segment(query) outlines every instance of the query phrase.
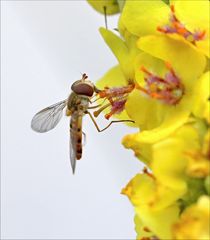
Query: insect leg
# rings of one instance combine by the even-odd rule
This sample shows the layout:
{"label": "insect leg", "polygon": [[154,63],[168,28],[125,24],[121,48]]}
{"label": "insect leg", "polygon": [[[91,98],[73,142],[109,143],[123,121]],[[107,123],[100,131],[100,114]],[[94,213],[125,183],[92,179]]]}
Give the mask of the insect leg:
{"label": "insect leg", "polygon": [[130,120],[119,120],[111,121],[105,128],[101,129],[100,129],[91,113],[87,111],[86,110],[86,115],[87,113],[90,117],[98,132],[101,132],[105,130],[111,126],[111,124],[115,123],[126,122],[130,122],[134,123],[134,121]]}
{"label": "insect leg", "polygon": [[[88,107],[88,109],[94,109],[102,106],[106,100],[105,98],[103,101],[103,102],[97,105]],[[100,99],[99,97],[98,99],[97,99],[92,102],[90,102],[91,104]],[[109,103],[108,107],[110,105]],[[105,104],[105,106],[106,106],[106,105]],[[103,109],[104,109],[104,108],[103,107]]]}
{"label": "insect leg", "polygon": [[[93,101],[89,100],[89,103],[92,104],[102,98],[100,97],[99,97],[94,100]],[[102,103],[102,104],[108,99],[105,98]]]}
{"label": "insect leg", "polygon": [[97,105],[88,107],[88,109],[94,109],[99,107],[103,104],[101,104]]}

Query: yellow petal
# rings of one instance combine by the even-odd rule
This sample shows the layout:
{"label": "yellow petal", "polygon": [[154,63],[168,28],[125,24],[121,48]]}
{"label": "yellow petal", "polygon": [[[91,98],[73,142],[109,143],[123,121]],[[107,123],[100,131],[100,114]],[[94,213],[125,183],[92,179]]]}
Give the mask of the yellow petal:
{"label": "yellow petal", "polygon": [[155,211],[142,206],[139,206],[139,207],[135,209],[138,216],[144,224],[144,225],[149,226],[150,230],[154,233],[154,235],[161,239],[173,239],[172,237],[172,233],[171,229],[173,224],[178,220],[180,211],[178,205],[174,204],[172,205],[159,211]]}
{"label": "yellow petal", "polygon": [[157,26],[160,25],[165,25],[168,21],[169,12],[170,12],[169,8],[163,1],[159,0],[146,1],[144,0],[139,0],[137,1],[126,1],[120,20],[122,22],[120,25],[124,26],[129,32],[137,36],[141,36],[150,34],[158,32],[157,31]]}
{"label": "yellow petal", "polygon": [[163,140],[153,145],[153,159],[151,165],[151,167],[157,179],[167,186],[173,188],[177,188],[181,190],[185,191],[187,190],[186,175],[186,169],[188,166],[188,161],[186,157],[186,153],[188,150],[197,149],[199,148],[199,136],[196,129],[195,129],[193,124],[187,124],[182,127],[176,130],[170,137]]}
{"label": "yellow petal", "polygon": [[136,46],[136,40],[138,40],[134,37],[129,37],[129,41],[125,42],[119,37],[109,30],[108,30],[104,28],[100,28],[100,32],[104,40],[110,48],[117,59],[118,60],[123,73],[125,75],[127,82],[133,81],[134,77],[134,60],[136,56],[140,51],[139,50]]}
{"label": "yellow petal", "polygon": [[185,26],[189,31],[193,32],[198,31],[203,31],[203,29],[206,33],[204,39],[196,42],[196,44],[197,48],[201,50],[203,53],[209,57],[210,52],[209,45],[209,38],[210,24],[209,26],[210,19],[210,15],[209,11],[210,7],[210,4],[208,0],[201,0],[193,1],[195,0],[181,1],[174,0],[170,2],[175,6],[175,12],[177,17],[181,22],[185,24]]}
{"label": "yellow petal", "polygon": [[185,143],[179,139],[173,138],[167,138],[167,139],[158,143],[154,145],[153,150],[153,160],[151,164],[151,167],[157,179],[167,186],[176,189],[182,189],[183,193],[187,191],[187,186],[185,176],[185,170],[187,165],[187,161],[183,158],[183,153],[185,145]]}
{"label": "yellow petal", "polygon": [[210,113],[209,106],[209,102],[210,92],[209,87],[210,77],[210,73],[209,71],[204,74],[203,74],[196,84],[197,98],[197,102],[196,100],[195,105],[193,111],[194,115],[200,118],[206,118],[207,122],[208,121]]}
{"label": "yellow petal", "polygon": [[135,230],[137,234],[137,235],[136,239],[140,239],[149,238],[153,236],[154,236],[154,235],[153,231],[152,233],[148,226],[144,225],[143,223],[137,214],[136,214],[134,219],[135,225]]}
{"label": "yellow petal", "polygon": [[123,138],[122,143],[126,148],[128,148],[132,149],[135,153],[135,154],[139,159],[144,160],[145,163],[149,164],[150,161],[152,156],[153,156],[151,152],[151,147],[150,145],[155,143],[165,138],[171,134],[177,129],[181,126],[183,125],[183,123],[187,121],[189,114],[190,113],[182,112],[177,112],[177,114],[175,113],[158,127],[153,129],[154,130],[145,130],[141,132],[136,133],[127,135]]}
{"label": "yellow petal", "polygon": [[[197,139],[197,146],[195,142],[194,146],[191,144],[190,143],[186,151],[190,153],[186,155],[186,159],[188,160],[188,165],[186,171],[187,175],[193,178],[201,178],[201,179],[208,176],[210,173],[210,158],[209,154],[210,148],[209,143],[210,145],[210,130],[206,130],[204,136],[199,130],[199,134],[201,134],[201,139]],[[192,141],[188,141],[189,143]]]}
{"label": "yellow petal", "polygon": [[131,94],[130,94],[126,103],[126,110],[131,119],[133,119],[136,123],[142,130],[145,129],[151,129],[156,127],[160,125],[164,119],[165,114],[170,108],[170,106],[163,104],[156,100],[151,98],[145,97],[144,94],[143,96],[139,90],[133,90]]}
{"label": "yellow petal", "polygon": [[122,191],[123,194],[127,195],[132,203],[135,207],[148,208],[155,211],[158,211],[167,207],[174,203],[178,199],[184,195],[186,191],[186,189],[171,188],[164,185],[157,180],[152,177],[145,174],[137,174],[127,185]]}
{"label": "yellow petal", "polygon": [[148,166],[150,166],[150,163],[153,158],[152,145],[147,143],[140,143],[138,140],[138,135],[140,134],[139,132],[134,134],[129,134],[125,136],[124,137],[122,140],[122,144],[123,144],[125,148],[132,149],[134,152],[136,157],[138,158]]}
{"label": "yellow petal", "polygon": [[125,76],[124,76],[122,71],[120,67],[120,65],[115,65],[117,66],[112,67],[109,71],[105,73],[105,75],[96,82],[96,86],[100,89],[104,89],[106,87],[126,86],[127,82]]}
{"label": "yellow petal", "polygon": [[147,69],[159,76],[165,77],[164,76],[168,70],[164,61],[163,61],[158,58],[153,57],[153,56],[148,54],[144,52],[143,52],[139,54],[138,55],[135,59],[135,78],[136,82],[140,85],[144,85],[145,84],[144,75],[143,71],[141,71],[141,67],[143,66]]}
{"label": "yellow petal", "polygon": [[180,104],[174,106],[170,106],[153,99],[143,97],[136,89],[130,95],[127,101],[126,106],[126,110],[130,118],[134,120],[141,129],[148,129],[141,132],[141,136],[138,137],[138,141],[151,142],[155,142],[167,136],[177,128],[181,126],[185,122],[186,122],[190,113],[193,103],[193,99],[185,97],[181,100]]}
{"label": "yellow petal", "polygon": [[208,0],[196,0],[198,1],[190,0],[185,1],[179,0],[171,0],[170,3],[174,5],[177,18],[181,20],[180,21],[185,23],[186,28],[190,30],[190,31],[201,30],[209,30],[209,14],[210,4]]}
{"label": "yellow petal", "polygon": [[187,86],[191,87],[194,84],[193,81],[197,80],[198,77],[200,77],[204,70],[206,65],[206,60],[204,56],[188,44],[181,41],[176,40],[163,35],[158,36],[149,36],[140,38],[138,42],[138,47],[142,50],[152,55],[153,56],[163,60],[164,61],[169,62],[182,81],[185,87]]}

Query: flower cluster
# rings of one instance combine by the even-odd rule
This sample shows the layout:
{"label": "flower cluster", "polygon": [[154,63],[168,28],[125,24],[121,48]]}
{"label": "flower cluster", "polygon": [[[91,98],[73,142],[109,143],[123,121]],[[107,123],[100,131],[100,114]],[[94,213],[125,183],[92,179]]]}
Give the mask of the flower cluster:
{"label": "flower cluster", "polygon": [[97,86],[103,90],[98,97],[108,99],[112,111],[105,115],[107,119],[112,115],[120,119],[130,119],[135,121],[135,126],[139,129],[136,133],[126,135],[121,142],[127,149],[132,149],[135,155],[146,166],[127,185],[121,192],[129,198],[135,209],[135,220],[137,239],[146,240],[163,239],[210,239],[210,127],[210,115],[209,108],[210,98],[209,79],[210,75],[209,68],[209,44],[210,18],[209,14],[210,4],[209,0],[201,0],[197,1],[191,0],[170,0],[168,4],[161,0],[148,1],[140,0],[136,1],[126,0],[120,5],[121,12],[118,24],[118,32],[113,32],[104,28],[100,28],[100,32],[104,40],[118,60],[119,64],[110,69],[98,82]]}

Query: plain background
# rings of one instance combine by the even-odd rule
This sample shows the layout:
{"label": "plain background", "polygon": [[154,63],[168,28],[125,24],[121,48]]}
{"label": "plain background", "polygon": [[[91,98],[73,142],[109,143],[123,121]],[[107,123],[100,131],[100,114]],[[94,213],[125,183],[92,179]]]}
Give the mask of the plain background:
{"label": "plain background", "polygon": [[[30,129],[30,122],[33,115],[41,109],[66,98],[70,91],[70,85],[81,76],[83,72],[87,73],[90,79],[95,82],[111,67],[118,63],[104,42],[98,31],[99,26],[104,26],[104,17],[95,11],[84,1],[1,1],[1,8],[1,113],[2,117],[1,126],[2,151],[1,156],[1,194],[2,198],[1,207],[1,229],[2,239],[134,239],[135,235],[133,218],[134,214],[133,208],[127,198],[119,193],[127,183],[142,167],[131,151],[125,150],[121,144],[122,136],[137,131],[120,124],[114,125],[103,133],[98,133],[88,117],[84,117],[84,130],[87,135],[87,142],[84,148],[83,159],[77,164],[76,175],[72,175],[68,156],[69,126],[69,119],[64,117],[58,126],[50,132],[45,134],[37,134]],[[108,17],[108,24],[110,29],[116,28],[118,16]],[[102,127],[108,123],[101,117],[97,123]]]}

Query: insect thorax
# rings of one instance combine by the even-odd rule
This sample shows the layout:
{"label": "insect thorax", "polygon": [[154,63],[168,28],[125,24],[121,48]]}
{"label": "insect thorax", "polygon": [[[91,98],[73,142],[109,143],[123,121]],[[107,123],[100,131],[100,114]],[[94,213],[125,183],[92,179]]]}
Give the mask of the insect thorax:
{"label": "insect thorax", "polygon": [[89,97],[75,94],[76,93],[72,92],[69,97],[67,102],[67,106],[68,110],[72,113],[74,112],[78,112],[79,114],[83,115],[84,113],[87,109],[89,105]]}

